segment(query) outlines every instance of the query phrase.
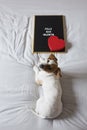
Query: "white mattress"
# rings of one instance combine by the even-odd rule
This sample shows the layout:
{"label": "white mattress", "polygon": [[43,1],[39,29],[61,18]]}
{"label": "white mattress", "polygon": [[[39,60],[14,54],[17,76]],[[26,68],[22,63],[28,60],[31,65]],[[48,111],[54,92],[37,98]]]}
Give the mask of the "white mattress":
{"label": "white mattress", "polygon": [[[46,1],[46,0],[42,1],[40,0],[36,1],[32,0],[33,1],[23,0],[16,1],[10,0],[0,0],[0,40],[0,130],[27,130],[31,129],[34,130],[39,129],[44,130],[44,129],[48,130],[53,129],[53,130],[57,129],[62,130],[87,130],[87,111],[86,113],[87,105],[87,59],[87,35],[86,37],[87,32],[86,28],[87,20],[87,0],[80,1],[82,0],[71,1],[67,0],[55,1],[57,0],[49,1],[51,0]],[[32,28],[32,20],[29,18],[34,14],[61,14],[65,15],[66,19],[67,45],[67,54],[54,54],[58,57],[59,65],[62,70],[63,76],[61,79],[61,83],[63,91],[62,102],[63,100],[64,107],[62,115],[57,119],[51,120],[47,120],[41,119],[37,117],[31,112],[28,110],[32,107],[38,96],[37,87],[34,81],[34,73],[32,68],[35,63],[37,63],[39,56],[44,57],[48,57],[48,54],[44,54],[34,55],[31,52]]]}

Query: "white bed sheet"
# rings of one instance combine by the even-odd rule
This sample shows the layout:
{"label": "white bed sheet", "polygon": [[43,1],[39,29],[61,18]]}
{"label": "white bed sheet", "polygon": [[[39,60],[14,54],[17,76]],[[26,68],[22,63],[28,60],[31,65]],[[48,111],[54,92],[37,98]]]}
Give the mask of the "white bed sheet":
{"label": "white bed sheet", "polygon": [[[77,1],[69,0],[64,0],[58,1],[54,0],[50,1],[51,0],[45,1],[47,0],[41,1],[42,0],[34,1],[35,0],[29,1],[28,0],[22,1],[4,0],[0,0],[1,5],[0,12],[2,15],[0,19],[4,19],[4,26],[0,26],[0,29],[3,30],[3,27],[6,27],[2,35],[0,30],[0,37],[3,36],[3,39],[0,39],[0,72],[1,70],[0,76],[1,80],[0,81],[1,85],[0,104],[1,104],[0,111],[0,130],[13,130],[18,129],[24,130],[33,129],[31,130],[39,129],[43,130],[45,129],[49,130],[51,129],[68,130],[72,129],[79,130],[87,130],[87,115],[86,111],[87,107],[87,63],[87,35],[86,37],[87,32],[86,28],[87,20],[87,0],[75,0]],[[54,54],[58,57],[59,65],[62,69],[63,75],[61,82],[63,90],[63,94],[62,101],[63,99],[64,109],[62,115],[58,119],[52,120],[45,120],[38,118],[29,111],[30,104],[31,98],[35,100],[36,94],[34,80],[34,74],[32,70],[33,65],[38,61],[38,55],[31,55],[31,47],[32,33],[30,29],[31,27],[29,18],[34,14],[61,14],[65,15],[66,19],[67,35],[67,54]],[[18,31],[16,34],[11,32],[12,27],[16,27],[16,31]],[[27,86],[33,83],[34,85],[32,85],[33,89],[30,98],[30,86]],[[27,87],[23,88],[21,84],[25,84]],[[13,37],[15,40],[15,35],[17,39],[14,43]],[[21,40],[17,40],[22,37],[26,37]],[[24,90],[28,91],[29,93],[25,94]],[[42,57],[46,57],[48,56],[43,54]],[[14,93],[17,89],[18,94]],[[27,77],[31,77],[30,81]],[[22,92],[18,92],[18,88]],[[6,77],[6,74],[9,74],[9,76]],[[8,89],[13,93],[11,94]],[[6,92],[8,93],[6,98]],[[12,39],[10,39],[10,34],[11,36]],[[8,85],[10,87],[7,87],[7,83]],[[23,44],[26,43],[26,46]],[[4,44],[1,43],[6,43]],[[4,88],[3,86],[4,83]]]}
{"label": "white bed sheet", "polygon": [[[34,93],[29,93],[33,91],[30,91],[31,87],[35,89],[34,80],[33,81],[34,74],[32,70],[33,69],[29,67],[18,63],[16,61],[9,57],[5,57],[3,61],[3,58],[0,63],[0,83],[4,82],[3,88],[4,89],[0,89],[0,129],[3,130],[16,130],[14,129],[20,130],[18,129],[25,130],[31,129],[33,130],[38,129],[45,130],[43,129],[51,130],[49,129],[56,130],[54,129],[67,130],[73,129],[78,130],[86,130],[87,126],[87,115],[86,111],[87,107],[87,99],[86,95],[87,89],[87,76],[82,73],[81,72],[79,77],[78,73],[76,76],[76,73],[72,75],[66,72],[66,74],[64,71],[61,81],[61,83],[63,91],[63,95],[62,99],[64,107],[62,115],[61,114],[59,118],[52,120],[47,120],[41,119],[37,117],[30,111],[30,109],[32,106],[33,101],[35,101],[36,97],[36,92]],[[1,65],[3,65],[2,67],[1,69]],[[71,69],[70,69],[71,71],[73,70]],[[4,77],[4,81],[3,79]]]}

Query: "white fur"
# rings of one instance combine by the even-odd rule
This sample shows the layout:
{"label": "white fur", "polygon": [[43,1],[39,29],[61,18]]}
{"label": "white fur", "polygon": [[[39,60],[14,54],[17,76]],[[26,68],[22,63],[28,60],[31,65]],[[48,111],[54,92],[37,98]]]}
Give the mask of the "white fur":
{"label": "white fur", "polygon": [[35,112],[36,110],[37,115],[43,118],[54,118],[58,116],[62,111],[62,104],[61,99],[62,91],[60,83],[59,78],[56,77],[54,73],[49,73],[43,70],[38,70],[40,69],[36,66],[34,66],[35,76],[35,77],[36,82],[40,83],[38,82],[42,83],[42,86],[41,86],[43,90],[43,96],[42,96],[38,99],[36,103],[36,107]]}

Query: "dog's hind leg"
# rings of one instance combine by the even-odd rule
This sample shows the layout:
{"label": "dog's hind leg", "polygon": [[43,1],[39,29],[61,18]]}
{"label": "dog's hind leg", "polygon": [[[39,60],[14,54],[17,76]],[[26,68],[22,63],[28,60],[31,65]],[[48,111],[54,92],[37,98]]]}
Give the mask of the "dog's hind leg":
{"label": "dog's hind leg", "polygon": [[44,103],[44,99],[45,98],[41,97],[37,100],[36,105],[36,109],[35,109],[37,113],[39,113],[42,106],[43,101]]}

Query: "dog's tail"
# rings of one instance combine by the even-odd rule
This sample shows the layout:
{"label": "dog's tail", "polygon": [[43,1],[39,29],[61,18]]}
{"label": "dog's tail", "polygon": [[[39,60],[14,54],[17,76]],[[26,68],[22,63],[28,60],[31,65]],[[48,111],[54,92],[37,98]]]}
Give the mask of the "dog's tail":
{"label": "dog's tail", "polygon": [[45,119],[53,119],[57,118],[58,115],[54,116],[50,117],[52,116],[47,117],[49,116],[45,116],[41,115],[34,110],[36,109],[31,108],[33,109],[27,109],[30,111],[35,115],[38,117]]}
{"label": "dog's tail", "polygon": [[29,112],[30,111],[35,115],[44,119],[47,117],[41,115],[36,112],[34,108],[29,109],[28,107]]}

